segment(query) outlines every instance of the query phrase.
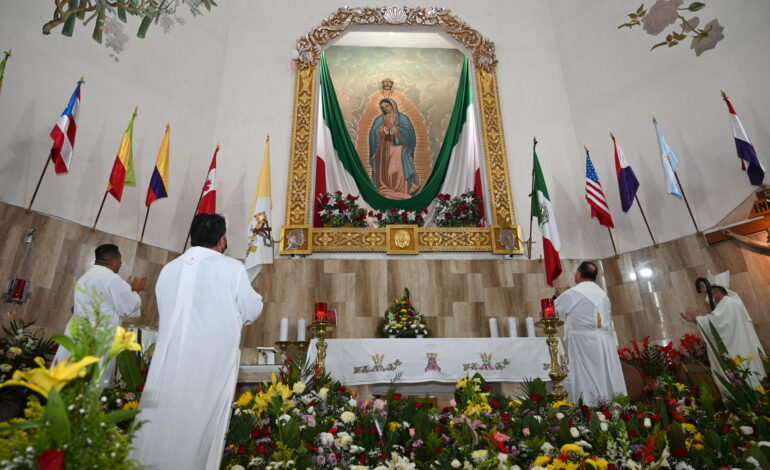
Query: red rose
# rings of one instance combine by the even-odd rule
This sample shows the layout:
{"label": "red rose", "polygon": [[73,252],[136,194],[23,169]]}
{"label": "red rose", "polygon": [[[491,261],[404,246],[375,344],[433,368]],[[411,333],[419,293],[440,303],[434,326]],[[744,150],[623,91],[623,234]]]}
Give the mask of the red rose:
{"label": "red rose", "polygon": [[136,386],[136,391],[141,392],[143,392],[144,388],[144,385],[140,385],[142,384]]}
{"label": "red rose", "polygon": [[569,455],[565,452],[561,452],[563,453],[560,453],[558,458],[563,461],[568,461],[569,459]]}
{"label": "red rose", "polygon": [[631,416],[629,414],[625,413],[621,413],[620,415],[621,419],[625,421],[629,421],[631,418]]}
{"label": "red rose", "polygon": [[140,370],[140,375],[145,376],[147,376],[148,372],[148,370],[144,369],[145,370]]}
{"label": "red rose", "polygon": [[359,198],[350,194],[349,193],[346,197],[347,200],[350,201],[354,201],[358,199]]}
{"label": "red rose", "polygon": [[359,214],[358,219],[362,221],[365,220],[367,215],[365,211],[360,211]]}
{"label": "red rose", "polygon": [[491,386],[487,384],[486,383],[483,387],[483,391],[486,392],[490,392],[491,390]]}
{"label": "red rose", "polygon": [[354,429],[354,433],[360,435],[364,433],[363,428],[359,426]]}
{"label": "red rose", "polygon": [[492,408],[495,409],[499,408],[501,404],[499,400],[493,398],[489,403]]}
{"label": "red rose", "polygon": [[256,449],[257,453],[257,454],[262,455],[266,453],[266,448],[263,444],[259,444]]}
{"label": "red rose", "polygon": [[315,447],[308,443],[305,443],[306,447],[312,452],[317,454],[318,448]]}
{"label": "red rose", "polygon": [[335,191],[335,194],[339,196],[341,196],[343,193],[340,191]]}
{"label": "red rose", "polygon": [[337,206],[341,211],[345,211],[348,210],[349,206],[349,205],[345,203],[346,202],[340,200],[340,201],[337,202]]}
{"label": "red rose", "polygon": [[239,455],[243,455],[247,453],[247,449],[244,445],[240,445],[238,448],[237,453]]}
{"label": "red rose", "polygon": [[540,402],[542,398],[542,397],[540,394],[534,393],[530,395],[530,399],[535,402]]}
{"label": "red rose", "polygon": [[445,218],[448,219],[452,219],[453,217],[452,213],[450,212],[448,212],[445,214]]}
{"label": "red rose", "polygon": [[434,431],[439,434],[441,434],[443,431],[443,427],[439,425],[437,425],[434,427]]}
{"label": "red rose", "polygon": [[331,427],[327,432],[331,434],[336,434],[338,431],[339,430],[335,427]]}
{"label": "red rose", "polygon": [[376,429],[374,427],[370,427],[369,429],[369,433],[372,435],[376,434]]}
{"label": "red rose", "polygon": [[54,449],[50,449],[42,452],[36,459],[41,469],[42,470],[59,470],[64,468],[64,462],[66,454],[66,450]]}
{"label": "red rose", "polygon": [[688,452],[686,448],[681,446],[677,446],[675,447],[674,448],[674,455],[679,458],[683,458],[687,456]]}
{"label": "red rose", "polygon": [[367,461],[367,458],[365,454],[360,454],[358,457],[359,463],[362,465],[366,465]]}
{"label": "red rose", "polygon": [[336,391],[338,394],[342,394],[346,393],[347,389],[344,385],[337,388]]}
{"label": "red rose", "polygon": [[729,433],[731,429],[731,426],[728,424],[724,424],[722,427],[722,432],[725,433]]}
{"label": "red rose", "polygon": [[503,412],[501,415],[501,420],[505,422],[511,421],[510,420],[510,413],[506,412]]}
{"label": "red rose", "polygon": [[398,209],[396,208],[393,208],[389,209],[389,212],[393,213],[397,213],[398,211]]}
{"label": "red rose", "polygon": [[637,436],[637,432],[634,430],[627,430],[627,435],[631,438],[633,438]]}
{"label": "red rose", "polygon": [[270,434],[270,430],[268,426],[264,426],[261,428],[261,432],[263,436],[269,436]]}
{"label": "red rose", "polygon": [[440,447],[436,449],[435,452],[436,455],[440,455],[442,452],[442,448]]}
{"label": "red rose", "polygon": [[383,215],[381,214],[383,213],[378,213],[377,212],[376,217],[378,221],[382,220]]}
{"label": "red rose", "polygon": [[418,409],[422,407],[423,405],[423,403],[418,401],[417,400],[414,404],[415,408],[419,408]]}
{"label": "red rose", "polygon": [[260,436],[261,438],[261,433],[260,429],[256,428],[252,430],[250,434],[253,439],[258,439]]}
{"label": "red rose", "polygon": [[402,397],[402,395],[398,393],[394,393],[392,397],[393,400],[396,401],[400,400]]}

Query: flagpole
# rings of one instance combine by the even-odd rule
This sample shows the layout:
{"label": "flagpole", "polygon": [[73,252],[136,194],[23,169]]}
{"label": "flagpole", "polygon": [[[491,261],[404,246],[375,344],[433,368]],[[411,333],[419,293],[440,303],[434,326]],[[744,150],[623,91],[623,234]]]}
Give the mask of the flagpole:
{"label": "flagpole", "polygon": [[139,242],[140,245],[143,244],[143,238],[145,231],[149,213],[150,207],[148,204],[142,230]]}
{"label": "flagpole", "polygon": [[653,242],[653,247],[658,249],[658,245],[654,237],[648,222],[645,214],[642,207],[637,195],[634,196],[646,226],[649,234]]}
{"label": "flagpole", "polygon": [[93,225],[90,230],[91,232],[95,232],[95,229],[99,219],[109,191],[106,190],[105,192],[95,220]]}
{"label": "flagpole", "polygon": [[52,158],[50,152],[45,164],[38,181],[31,200],[28,207],[25,211],[28,215],[31,211],[32,206],[36,198],[37,194],[42,182],[44,176]]}
{"label": "flagpole", "polygon": [[[527,243],[528,255],[528,259],[531,259],[532,231],[532,221],[533,217],[531,213],[530,217],[529,236]],[[530,199],[534,198],[535,170],[533,163],[531,182],[531,186]],[[533,152],[534,154],[534,149],[537,143],[536,137],[533,137]]]}
{"label": "flagpole", "polygon": [[610,227],[606,227],[608,231],[609,236],[611,241],[614,253],[614,257],[617,258],[619,255],[617,251],[613,236]]}
{"label": "flagpole", "polygon": [[698,227],[691,209],[687,198],[682,185],[675,170],[674,170],[674,175],[678,185],[679,185],[681,192],[689,214],[696,230],[696,234],[701,235],[702,233]]}
{"label": "flagpole", "polygon": [[[208,179],[208,172],[207,176],[202,187],[197,204],[196,205],[195,211],[193,215],[193,219],[197,215],[200,204],[204,191],[205,186]],[[188,231],[182,252],[184,253],[190,238],[190,231],[188,228]],[[221,145],[217,142],[216,149],[215,154],[216,154]]]}

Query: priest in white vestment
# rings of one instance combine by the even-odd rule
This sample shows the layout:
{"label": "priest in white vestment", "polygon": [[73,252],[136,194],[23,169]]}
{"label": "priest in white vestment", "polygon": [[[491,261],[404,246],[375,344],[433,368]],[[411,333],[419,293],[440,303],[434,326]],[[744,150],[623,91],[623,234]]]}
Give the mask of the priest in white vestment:
{"label": "priest in white vestment", "polygon": [[[761,379],[765,374],[761,356],[765,354],[755,330],[752,321],[743,303],[737,294],[721,286],[712,286],[710,291],[716,304],[715,310],[708,314],[700,314],[696,309],[691,307],[681,314],[684,319],[698,324],[700,329],[714,345],[716,340],[712,336],[709,324],[713,325],[725,345],[730,360],[739,355],[744,359],[751,357],[748,366],[753,373],[747,380],[752,387],[759,385]],[[717,375],[724,376],[724,372],[720,365],[716,356],[717,352],[707,342],[707,348],[710,365],[715,382],[723,395],[728,393]]]}
{"label": "priest in white vestment", "polygon": [[262,309],[262,297],[251,287],[243,263],[223,255],[227,245],[224,218],[217,214],[197,214],[193,220],[190,233],[192,248],[163,268],[156,285],[159,319],[158,339],[139,407],[138,420],[148,422],[139,429],[131,457],[137,459],[149,470],[215,470],[219,468],[236,384],[240,358],[239,346],[242,327],[258,319]]}
{"label": "priest in white vestment", "polygon": [[627,394],[625,382],[614,338],[610,301],[603,289],[595,283],[599,269],[594,263],[586,261],[581,263],[575,275],[575,286],[559,294],[555,301],[555,309],[565,322],[564,331],[568,360],[568,374],[566,386],[571,401],[577,401],[581,396],[585,403],[593,404],[603,400],[609,400],[620,394]]}
{"label": "priest in white vestment", "polygon": [[[128,281],[124,280],[117,274],[122,265],[122,257],[117,246],[112,244],[104,244],[95,249],[95,265],[80,277],[75,284],[74,297],[73,317],[87,317],[92,318],[94,308],[93,304],[92,291],[102,299],[98,307],[103,318],[107,318],[113,329],[122,323],[122,319],[130,317],[136,317],[140,316],[141,299],[137,292],[143,290],[147,282],[147,277],[129,277]],[[114,359],[107,365],[103,375],[102,389],[111,384],[115,366]],[[71,354],[64,346],[60,346],[53,360],[53,365],[70,358]],[[72,320],[70,319],[64,333],[69,333]]]}

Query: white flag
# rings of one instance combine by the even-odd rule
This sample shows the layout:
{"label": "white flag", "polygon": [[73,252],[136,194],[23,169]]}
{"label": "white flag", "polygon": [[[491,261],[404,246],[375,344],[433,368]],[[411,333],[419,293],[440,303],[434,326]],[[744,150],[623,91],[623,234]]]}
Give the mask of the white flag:
{"label": "white flag", "polygon": [[244,262],[250,281],[254,280],[264,265],[273,263],[273,248],[271,227],[271,187],[270,164],[269,138],[266,145],[258,183],[251,209],[247,234],[248,240],[248,248]]}

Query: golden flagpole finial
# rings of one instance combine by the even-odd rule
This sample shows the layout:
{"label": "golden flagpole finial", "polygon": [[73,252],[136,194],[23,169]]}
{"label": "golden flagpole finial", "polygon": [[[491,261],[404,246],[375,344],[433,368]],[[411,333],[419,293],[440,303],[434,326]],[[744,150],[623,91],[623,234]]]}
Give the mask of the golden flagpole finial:
{"label": "golden flagpole finial", "polygon": [[167,131],[170,130],[170,123],[167,123],[166,125],[166,129]]}
{"label": "golden flagpole finial", "polygon": [[79,79],[78,83],[85,83],[84,76],[85,75],[81,75],[80,79]]}
{"label": "golden flagpole finial", "polygon": [[536,138],[537,137],[533,137],[533,145],[536,145],[538,142]]}
{"label": "golden flagpole finial", "polygon": [[727,100],[728,98],[726,94],[722,89],[721,91],[721,95],[723,99]]}
{"label": "golden flagpole finial", "polygon": [[652,120],[653,124],[657,124],[657,121],[655,117],[654,116]]}
{"label": "golden flagpole finial", "polygon": [[216,149],[219,149],[220,148],[220,144],[218,142],[216,145]]}
{"label": "golden flagpole finial", "polygon": [[4,54],[8,57],[12,57],[12,50],[10,49],[6,51],[4,51]]}
{"label": "golden flagpole finial", "polygon": [[584,146],[585,151],[588,155],[589,151],[586,145],[584,145]]}
{"label": "golden flagpole finial", "polygon": [[266,141],[266,143],[269,143],[270,141],[270,136],[271,135],[267,134]]}
{"label": "golden flagpole finial", "polygon": [[612,140],[615,140],[615,136],[614,136],[613,132],[609,131],[611,132],[609,134]]}
{"label": "golden flagpole finial", "polygon": [[133,114],[135,117],[138,113],[138,106],[136,106],[134,110]]}

